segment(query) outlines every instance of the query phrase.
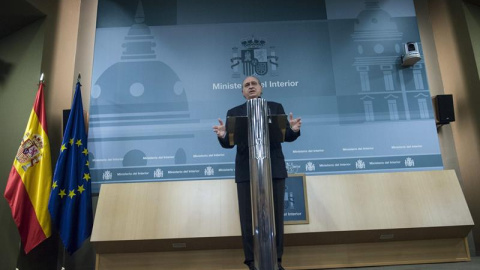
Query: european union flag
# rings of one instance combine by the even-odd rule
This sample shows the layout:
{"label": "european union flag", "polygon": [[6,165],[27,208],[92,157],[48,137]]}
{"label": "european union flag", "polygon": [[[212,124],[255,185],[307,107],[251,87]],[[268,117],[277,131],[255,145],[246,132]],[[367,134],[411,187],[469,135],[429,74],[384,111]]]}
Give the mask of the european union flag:
{"label": "european union flag", "polygon": [[68,121],[66,126],[58,160],[55,168],[48,207],[53,222],[58,230],[65,248],[72,255],[91,234],[93,221],[90,177],[87,144],[87,137],[85,127],[81,93],[80,89],[81,85],[78,81],[76,88]]}

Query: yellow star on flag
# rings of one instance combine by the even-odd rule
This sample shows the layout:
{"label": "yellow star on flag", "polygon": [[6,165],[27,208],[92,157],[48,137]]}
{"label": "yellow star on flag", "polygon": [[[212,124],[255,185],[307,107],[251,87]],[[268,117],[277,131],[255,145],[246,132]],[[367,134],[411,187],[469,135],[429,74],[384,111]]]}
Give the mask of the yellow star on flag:
{"label": "yellow star on flag", "polygon": [[57,182],[58,181],[54,181],[54,183],[53,183],[52,187],[53,191],[57,186],[58,188]]}
{"label": "yellow star on flag", "polygon": [[89,154],[88,153],[88,150],[86,148],[81,152],[85,155]]}
{"label": "yellow star on flag", "polygon": [[87,160],[85,165],[88,167],[89,167],[89,161]]}
{"label": "yellow star on flag", "polygon": [[79,148],[82,144],[81,139],[77,140],[77,142],[75,143]]}
{"label": "yellow star on flag", "polygon": [[73,198],[76,194],[75,194],[74,190],[70,190],[69,194],[68,195],[72,200]]}
{"label": "yellow star on flag", "polygon": [[74,140],[72,137],[69,141],[70,145],[73,145],[74,141]]}
{"label": "yellow star on flag", "polygon": [[63,199],[64,196],[66,196],[65,189],[61,190],[60,189],[59,196]]}
{"label": "yellow star on flag", "polygon": [[61,148],[61,152],[62,152],[68,148],[64,145],[66,144],[62,144]]}
{"label": "yellow star on flag", "polygon": [[83,186],[82,184],[80,187],[79,185],[77,190],[81,195],[83,191],[85,191],[84,187]]}
{"label": "yellow star on flag", "polygon": [[90,173],[84,173],[84,175],[83,179],[86,179],[84,180],[89,181],[90,177],[91,178],[89,174]]}

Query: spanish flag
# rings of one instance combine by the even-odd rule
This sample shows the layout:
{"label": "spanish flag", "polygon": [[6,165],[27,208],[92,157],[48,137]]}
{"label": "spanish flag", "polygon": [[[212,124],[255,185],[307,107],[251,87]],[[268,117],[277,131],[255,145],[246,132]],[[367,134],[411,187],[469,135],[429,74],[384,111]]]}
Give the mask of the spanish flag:
{"label": "spanish flag", "polygon": [[13,218],[18,228],[24,250],[27,254],[34,248],[51,235],[51,223],[48,205],[52,175],[50,145],[48,136],[43,92],[44,84],[40,83],[34,104],[23,139],[17,152],[8,180],[4,195],[10,206]]}

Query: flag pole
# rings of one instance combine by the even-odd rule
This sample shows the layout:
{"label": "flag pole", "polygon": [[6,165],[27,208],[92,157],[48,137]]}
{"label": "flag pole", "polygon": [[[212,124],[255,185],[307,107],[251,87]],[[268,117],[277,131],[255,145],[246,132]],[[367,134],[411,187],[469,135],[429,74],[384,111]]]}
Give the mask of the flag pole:
{"label": "flag pole", "polygon": [[19,242],[19,251],[16,262],[16,266],[15,270],[19,270],[18,265],[19,258],[22,251],[22,247],[21,240]]}
{"label": "flag pole", "polygon": [[63,254],[62,265],[61,270],[66,270],[65,266],[65,262],[66,258],[65,259],[66,255],[66,249],[64,246],[63,250]]}
{"label": "flag pole", "polygon": [[[64,247],[63,249],[62,264],[61,270],[66,270],[65,266],[66,256],[66,248]],[[80,83],[81,78],[81,74],[79,73],[77,77],[77,83]],[[72,95],[72,100],[73,102],[74,95],[74,91]],[[74,86],[74,88],[73,92],[74,90],[75,91],[76,86],[75,88]]]}
{"label": "flag pole", "polygon": [[75,94],[76,88],[76,84],[80,83],[81,86],[81,73],[78,73],[77,80],[75,86],[73,88],[72,94],[72,98],[71,100],[73,101]]}
{"label": "flag pole", "polygon": [[[39,84],[45,83],[44,82],[44,73],[42,72],[39,79]],[[19,257],[22,250],[22,243],[20,239],[19,242]],[[17,260],[15,270],[19,270],[18,265],[18,257],[17,255]]]}
{"label": "flag pole", "polygon": [[[17,256],[17,258],[15,270],[19,270],[18,263],[18,258],[20,255],[22,251],[22,243],[20,239],[19,241],[19,256]],[[44,81],[44,73],[42,72],[39,79],[39,84],[42,84]]]}

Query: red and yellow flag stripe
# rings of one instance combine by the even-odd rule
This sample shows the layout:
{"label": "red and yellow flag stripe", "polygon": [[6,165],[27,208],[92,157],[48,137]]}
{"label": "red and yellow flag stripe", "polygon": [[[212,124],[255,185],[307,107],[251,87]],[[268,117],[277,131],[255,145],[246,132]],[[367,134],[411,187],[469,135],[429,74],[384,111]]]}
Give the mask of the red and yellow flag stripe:
{"label": "red and yellow flag stripe", "polygon": [[23,246],[26,254],[47,238],[51,236],[51,224],[50,215],[48,209],[48,204],[52,179],[52,174],[50,145],[48,136],[43,92],[44,84],[40,83],[36,98],[25,132],[24,136],[14,161],[7,184],[4,195],[10,206],[14,220],[18,228]]}

